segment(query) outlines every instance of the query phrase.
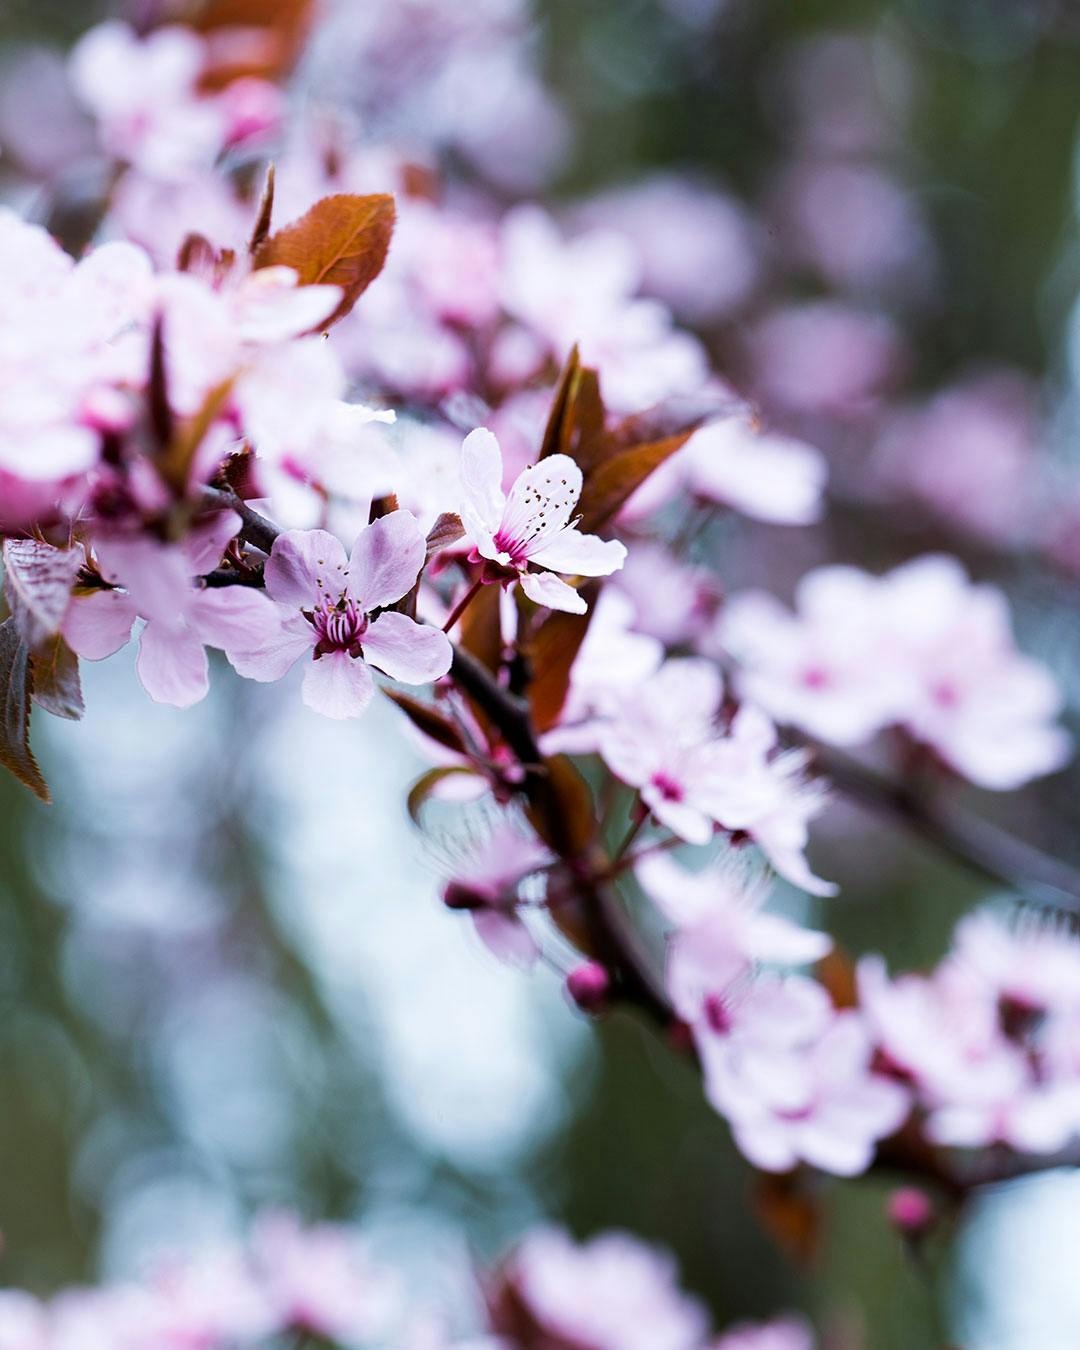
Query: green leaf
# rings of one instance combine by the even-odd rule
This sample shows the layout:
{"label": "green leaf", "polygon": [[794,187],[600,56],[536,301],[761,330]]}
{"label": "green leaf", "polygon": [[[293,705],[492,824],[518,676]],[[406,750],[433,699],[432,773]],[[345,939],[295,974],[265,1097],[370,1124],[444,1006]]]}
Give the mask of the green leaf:
{"label": "green leaf", "polygon": [[0,763],[45,803],[51,801],[48,789],[30,748],[29,733],[33,681],[28,649],[17,628],[13,617],[0,624]]}

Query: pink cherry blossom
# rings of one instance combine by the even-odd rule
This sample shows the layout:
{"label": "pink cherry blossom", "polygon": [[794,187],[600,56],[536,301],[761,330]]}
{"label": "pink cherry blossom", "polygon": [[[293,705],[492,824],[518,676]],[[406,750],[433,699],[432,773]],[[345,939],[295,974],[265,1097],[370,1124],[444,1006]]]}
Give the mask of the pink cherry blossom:
{"label": "pink cherry blossom", "polygon": [[956,771],[986,789],[1008,790],[1061,766],[1070,754],[1071,740],[1053,721],[1062,706],[1062,692],[1047,669],[1014,648],[1006,599],[995,587],[971,584],[957,560],[935,555],[914,560],[877,579],[852,567],[821,568],[804,577],[796,593],[797,615],[791,616],[772,598],[752,593],[733,599],[718,623],[719,640],[744,663],[738,686],[777,717],[835,745],[859,745],[888,725],[898,725],[931,748]]}
{"label": "pink cherry blossom", "polygon": [[709,1100],[729,1121],[738,1147],[756,1165],[768,1171],[786,1171],[801,1161],[840,1175],[858,1175],[871,1163],[876,1142],[897,1130],[910,1110],[909,1094],[899,1083],[870,1071],[873,1043],[857,1012],[833,1012],[822,987],[800,976],[761,976],[734,1006],[709,1000],[694,1030]]}
{"label": "pink cherry blossom", "polygon": [[658,672],[626,693],[611,716],[596,722],[595,746],[617,777],[640,790],[641,799],[659,822],[690,843],[705,844],[716,827],[745,834],[758,843],[781,875],[813,893],[831,893],[835,887],[814,876],[802,855],[808,838],[808,823],[825,805],[822,792],[803,778],[807,759],[799,752],[778,753],[775,728],[761,711],[745,704],[735,715],[725,732],[718,727],[723,691],[721,676],[711,663],[699,658],[670,659]]}
{"label": "pink cherry blossom", "polygon": [[612,1230],[577,1246],[564,1231],[549,1229],[532,1232],[513,1254],[508,1271],[512,1286],[547,1335],[597,1350],[695,1350],[707,1331],[707,1317],[700,1303],[678,1290],[676,1266],[670,1256],[624,1233]]}
{"label": "pink cherry blossom", "polygon": [[86,33],[72,52],[71,71],[76,92],[98,119],[103,149],[118,159],[132,163],[151,176],[175,180],[197,165],[210,165],[227,140],[228,123],[222,108],[212,99],[199,97],[196,86],[207,59],[204,44],[193,30],[180,26],[160,28],[142,40],[124,23],[109,20]]}
{"label": "pink cherry blossom", "polygon": [[503,465],[499,443],[491,432],[483,428],[475,430],[463,441],[461,518],[479,557],[497,564],[509,577],[516,576],[527,596],[540,606],[583,614],[587,603],[555,572],[585,576],[607,576],[621,567],[627,551],[620,542],[580,533],[571,517],[582,490],[582,471],[567,455],[551,455],[524,471],[505,495],[502,489]]}
{"label": "pink cherry blossom", "polygon": [[289,531],[277,537],[265,569],[266,590],[274,605],[266,610],[262,630],[255,638],[247,635],[225,648],[230,661],[241,675],[266,682],[281,678],[301,657],[310,655],[303,682],[304,703],[332,718],[355,717],[364,711],[374,691],[369,662],[394,679],[419,685],[439,678],[448,671],[453,653],[446,635],[388,608],[411,590],[425,562],[425,539],[411,513],[398,510],[363,528],[348,556],[336,537],[323,530]]}
{"label": "pink cherry blossom", "polygon": [[265,596],[245,587],[210,589],[196,585],[194,579],[217,567],[226,546],[241,526],[234,512],[219,512],[189,532],[179,545],[164,545],[148,537],[99,534],[95,540],[96,565],[108,587],[77,592],[68,608],[61,631],[76,654],[96,661],[111,655],[129,641],[136,617],[144,619],[136,667],[141,683],[153,700],[183,708],[205,698],[209,685],[205,645],[226,649],[236,642],[255,641],[274,611]]}
{"label": "pink cherry blossom", "polygon": [[709,1343],[707,1350],[814,1350],[816,1342],[810,1325],[802,1317],[784,1317],[761,1323],[740,1323],[730,1328],[717,1339]]}
{"label": "pink cherry blossom", "polygon": [[[480,939],[499,959],[523,969],[532,968],[540,954],[540,946],[518,911],[524,882],[533,883],[539,873],[552,862],[552,854],[535,836],[527,833],[511,820],[501,818],[467,846],[463,857],[455,862],[453,879],[444,888],[444,899],[449,908],[468,909]],[[544,887],[533,885],[533,899],[541,898]]]}
{"label": "pink cherry blossom", "polygon": [[350,1229],[327,1224],[304,1228],[293,1214],[271,1212],[260,1215],[251,1235],[250,1248],[252,1261],[277,1325],[295,1332],[303,1331],[352,1346],[383,1335],[399,1309],[401,1291],[394,1276],[373,1264]]}
{"label": "pink cherry blossom", "polygon": [[729,971],[736,975],[756,961],[798,966],[821,958],[831,949],[832,941],[826,934],[806,929],[780,915],[761,912],[770,885],[764,874],[754,874],[737,855],[727,855],[721,862],[693,872],[666,855],[653,852],[640,859],[635,869],[638,882],[675,928],[669,939],[668,984],[677,1011],[689,1021],[699,1014],[703,991],[713,991]]}

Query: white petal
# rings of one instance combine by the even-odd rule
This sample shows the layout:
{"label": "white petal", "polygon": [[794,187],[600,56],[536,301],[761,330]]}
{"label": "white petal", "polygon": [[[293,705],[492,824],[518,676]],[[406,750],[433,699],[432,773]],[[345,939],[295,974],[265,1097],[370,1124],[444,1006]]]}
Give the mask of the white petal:
{"label": "white petal", "polygon": [[493,534],[498,528],[507,502],[502,489],[503,461],[498,441],[494,434],[485,428],[477,428],[465,438],[462,448],[461,477],[465,498],[465,507],[487,534]]}
{"label": "white petal", "polygon": [[304,703],[315,711],[334,719],[345,719],[358,716],[365,710],[373,694],[374,684],[370,671],[362,660],[353,658],[344,652],[332,652],[308,664],[303,680],[302,695]]}
{"label": "white petal", "polygon": [[526,595],[536,603],[550,609],[579,614],[587,612],[587,603],[574,589],[550,572],[533,573],[527,572],[520,577],[521,586]]}
{"label": "white petal", "polygon": [[568,527],[555,536],[540,549],[530,553],[530,560],[546,568],[567,574],[587,576],[606,576],[620,569],[627,555],[626,547],[618,540],[604,540],[595,535],[583,534],[574,527]]}
{"label": "white petal", "polygon": [[348,590],[361,609],[368,612],[399,600],[411,590],[424,563],[426,545],[424,535],[415,517],[409,511],[397,510],[376,520],[359,532],[349,560]]}

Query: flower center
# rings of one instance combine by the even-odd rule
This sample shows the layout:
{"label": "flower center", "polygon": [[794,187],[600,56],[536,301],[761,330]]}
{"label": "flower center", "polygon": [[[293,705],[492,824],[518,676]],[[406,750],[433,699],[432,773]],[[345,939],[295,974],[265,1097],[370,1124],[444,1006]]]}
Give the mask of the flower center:
{"label": "flower center", "polygon": [[503,527],[493,537],[493,544],[499,552],[508,555],[511,566],[524,568],[527,560],[527,550],[531,539],[519,540]]}
{"label": "flower center", "polygon": [[354,601],[343,596],[335,606],[327,602],[322,606],[305,614],[315,631],[317,640],[314,652],[315,659],[332,652],[345,652],[358,659],[362,653],[360,640],[368,628],[368,616],[359,610]]}
{"label": "flower center", "polygon": [[682,785],[671,776],[663,772],[658,772],[653,777],[652,781],[653,785],[659,792],[664,800],[677,803],[682,801],[685,795]]}

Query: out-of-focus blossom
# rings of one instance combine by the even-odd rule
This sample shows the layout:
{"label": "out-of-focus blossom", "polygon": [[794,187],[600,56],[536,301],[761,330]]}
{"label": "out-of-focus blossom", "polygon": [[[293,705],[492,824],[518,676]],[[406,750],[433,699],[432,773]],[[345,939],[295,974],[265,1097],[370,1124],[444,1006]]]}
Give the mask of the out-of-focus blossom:
{"label": "out-of-focus blossom", "polygon": [[633,603],[633,626],[636,631],[648,634],[670,647],[692,644],[710,629],[722,600],[721,583],[716,573],[707,568],[688,565],[679,561],[667,547],[642,541],[633,545],[622,570],[615,576],[614,585]]}
{"label": "out-of-focus blossom", "polygon": [[354,1233],[343,1227],[326,1224],[304,1229],[294,1215],[283,1213],[262,1214],[253,1231],[250,1245],[253,1264],[273,1311],[275,1324],[295,1332],[306,1332],[346,1346],[360,1346],[384,1334],[399,1308],[402,1293],[394,1276],[374,1265],[361,1247]]}
{"label": "out-of-focus blossom", "polygon": [[676,1264],[667,1254],[619,1231],[606,1232],[578,1246],[565,1232],[552,1229],[534,1232],[516,1249],[503,1274],[541,1332],[561,1344],[588,1346],[593,1350],[695,1350],[707,1332],[707,1318],[702,1305],[678,1289]]}
{"label": "out-of-focus blossom", "polygon": [[858,309],[831,299],[774,308],[757,321],[746,337],[746,351],[752,388],[768,409],[780,414],[819,415],[845,419],[861,417],[879,406],[884,393],[900,371],[903,361],[902,343],[894,324],[882,314]]}
{"label": "out-of-focus blossom", "polygon": [[876,1142],[897,1130],[908,1113],[911,1100],[904,1086],[871,1071],[873,1043],[857,1012],[834,1012],[822,987],[802,976],[760,976],[738,1000],[706,999],[699,1021],[692,1024],[710,1101],[729,1121],[739,1148],[756,1165],[768,1171],[786,1171],[801,1161],[840,1175],[858,1175],[871,1163]]}
{"label": "out-of-focus blossom", "polygon": [[800,754],[777,754],[776,730],[757,708],[742,706],[725,732],[718,726],[723,690],[719,673],[711,663],[697,658],[671,659],[655,674],[627,692],[609,717],[597,720],[595,743],[607,765],[622,781],[639,789],[642,801],[662,824],[690,843],[705,844],[717,827],[752,838],[762,848],[777,871],[795,884],[814,893],[830,893],[834,887],[813,875],[803,855],[808,836],[808,823],[823,807],[823,795],[803,778],[806,759]]}
{"label": "out-of-focus blossom", "polygon": [[620,696],[628,689],[653,674],[660,666],[665,652],[657,639],[633,629],[634,607],[627,597],[614,589],[604,589],[595,606],[586,635],[574,659],[569,687],[558,727],[544,738],[545,752],[574,751],[579,738],[576,733],[583,728],[582,748],[592,748],[595,739],[594,720],[612,710]]}
{"label": "out-of-focus blossom", "polygon": [[782,1317],[762,1323],[741,1323],[732,1327],[717,1339],[709,1343],[708,1350],[814,1350],[816,1342],[810,1325],[802,1317]]}
{"label": "out-of-focus blossom", "polygon": [[72,79],[78,95],[97,119],[103,150],[120,161],[134,165],[148,176],[165,180],[181,179],[191,170],[210,166],[223,148],[271,128],[279,119],[281,103],[277,89],[260,81],[245,80],[239,98],[235,89],[207,97],[199,89],[199,81],[208,61],[205,43],[192,29],[178,26],[160,28],[141,38],[124,22],[109,21],[89,31],[77,44],[71,56]]}
{"label": "out-of-focus blossom", "polygon": [[76,654],[95,661],[109,656],[129,641],[136,617],[146,620],[140,635],[136,668],[142,685],[153,700],[185,709],[205,697],[209,686],[206,645],[224,649],[235,643],[255,642],[275,612],[264,595],[243,587],[208,589],[197,585],[194,579],[213,570],[241,525],[238,515],[222,511],[190,531],[179,545],[164,545],[148,537],[100,534],[95,538],[96,567],[107,586],[76,592],[63,621],[63,635]]}
{"label": "out-of-focus blossom", "polygon": [[974,915],[959,927],[954,950],[928,978],[911,973],[889,981],[882,960],[866,957],[859,965],[859,1000],[888,1065],[911,1082],[927,1115],[926,1133],[939,1143],[967,1147],[1004,1143],[1021,1152],[1054,1153],[1080,1133],[1080,1056],[1075,1051],[1080,1009],[1073,938],[1052,931],[1011,934],[991,915]]}
{"label": "out-of-focus blossom", "polygon": [[926,296],[934,279],[935,255],[926,223],[911,196],[891,177],[871,164],[846,161],[812,160],[795,164],[783,174],[775,190],[773,214],[787,261],[797,266],[814,268],[830,286],[857,294],[910,301]]}
{"label": "out-of-focus blossom", "polygon": [[145,322],[150,303],[152,278],[149,260],[137,247],[121,242],[103,245],[77,264],[39,227],[25,224],[11,210],[0,210],[0,425],[0,476],[11,484],[0,496],[0,524],[16,524],[27,504],[55,497],[63,483],[95,466],[100,450],[100,419],[133,419],[136,410],[124,393],[145,380],[146,355]]}
{"label": "out-of-focus blossom", "polygon": [[775,524],[808,524],[820,518],[827,475],[827,462],[816,448],[795,438],[763,432],[747,418],[739,415],[713,420],[692,434],[684,446],[650,477],[628,505],[628,514],[634,518],[685,491],[705,502],[732,507],[750,517]]}
{"label": "out-of-focus blossom", "polygon": [[507,495],[502,490],[503,470],[499,443],[491,432],[480,427],[465,438],[462,450],[462,490],[461,517],[479,559],[486,559],[510,579],[518,579],[525,594],[536,603],[549,608],[578,613],[586,612],[586,602],[554,573],[587,576],[606,576],[620,568],[627,553],[624,544],[581,533],[572,522],[572,513],[582,491],[582,470],[566,455],[552,455],[520,474]]}
{"label": "out-of-focus blossom", "polygon": [[357,717],[369,703],[374,689],[369,662],[394,679],[419,685],[437,679],[449,670],[452,652],[445,634],[386,608],[410,592],[424,564],[425,539],[412,515],[400,510],[378,519],[359,533],[349,556],[336,537],[323,530],[289,531],[276,538],[265,571],[267,593],[274,604],[264,610],[262,630],[255,639],[246,634],[226,647],[228,658],[240,674],[261,681],[279,680],[300,657],[311,655],[303,680],[304,703],[331,718]]}
{"label": "out-of-focus blossom", "polygon": [[901,725],[916,740],[930,747],[957,772],[983,787],[1005,791],[1062,766],[1070,752],[1070,738],[1053,722],[1063,703],[1056,680],[1040,663],[1015,650],[1006,598],[994,586],[971,584],[957,560],[937,555],[914,560],[877,579],[850,568],[824,568],[803,578],[797,597],[798,613],[793,617],[765,596],[736,597],[720,621],[720,639],[744,662],[746,673],[740,686],[779,719],[833,743],[854,746],[888,725]]}
{"label": "out-of-focus blossom", "polygon": [[468,846],[463,857],[455,863],[454,878],[444,887],[444,900],[450,908],[469,910],[480,939],[499,959],[522,968],[530,968],[540,955],[540,947],[518,912],[522,881],[536,874],[552,861],[551,852],[535,838],[509,820],[499,819],[492,827]]}
{"label": "out-of-focus blossom", "polygon": [[746,301],[759,281],[761,242],[750,214],[733,196],[693,179],[664,174],[600,194],[581,208],[576,218],[595,229],[613,229],[626,236],[637,250],[641,267],[641,290],[667,304],[682,321],[699,326],[721,321]]}
{"label": "out-of-focus blossom", "polygon": [[874,451],[873,472],[882,492],[913,498],[942,518],[979,537],[1016,543],[1030,528],[1037,486],[1039,436],[1033,388],[1019,372],[1004,370],[970,377],[942,390],[921,406],[901,410],[888,420]]}
{"label": "out-of-focus blossom", "polygon": [[517,207],[503,218],[501,233],[502,260],[501,293],[503,305],[512,316],[543,339],[553,357],[561,362],[576,342],[584,362],[599,369],[606,405],[617,411],[639,410],[672,395],[696,392],[705,384],[709,373],[703,349],[695,338],[672,327],[670,314],[659,301],[637,298],[642,276],[640,261],[628,239],[611,230],[595,230],[564,241],[553,221],[537,206]]}
{"label": "out-of-focus blossom", "polygon": [[735,856],[697,872],[689,871],[667,856],[654,852],[643,857],[636,865],[636,876],[645,891],[675,927],[669,940],[668,986],[678,1013],[690,1022],[699,1015],[704,996],[716,989],[720,972],[737,972],[758,962],[797,966],[821,959],[833,945],[826,934],[806,929],[780,915],[760,912],[769,890],[765,876],[755,875]]}

